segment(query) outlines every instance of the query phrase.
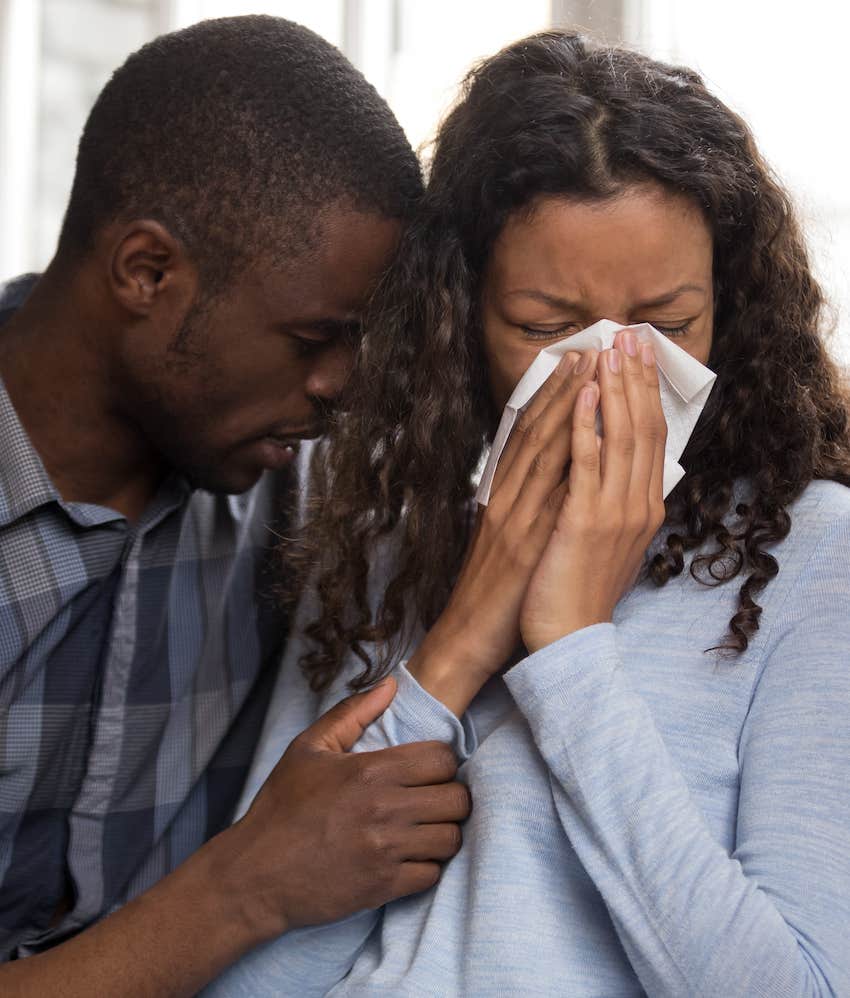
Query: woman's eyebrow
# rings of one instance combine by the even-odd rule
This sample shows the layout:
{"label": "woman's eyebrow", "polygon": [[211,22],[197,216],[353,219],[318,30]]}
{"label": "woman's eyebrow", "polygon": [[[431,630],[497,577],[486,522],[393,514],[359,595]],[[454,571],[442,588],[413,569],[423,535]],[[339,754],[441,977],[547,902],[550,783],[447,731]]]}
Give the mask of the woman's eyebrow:
{"label": "woman's eyebrow", "polygon": [[576,309],[580,307],[578,304],[557,296],[549,294],[540,290],[532,289],[521,289],[507,292],[503,295],[506,298],[517,296],[527,297],[558,308],[567,309]]}
{"label": "woman's eyebrow", "polygon": [[634,307],[638,309],[657,307],[669,304],[681,295],[690,292],[695,292],[700,294],[705,298],[706,290],[703,286],[694,284],[683,284],[668,292],[652,299],[637,302]]}
{"label": "woman's eyebrow", "polygon": [[[520,296],[529,298],[557,308],[568,310],[577,310],[582,308],[581,304],[559,296],[550,294],[538,289],[517,289],[505,293],[504,298]],[[694,284],[683,284],[663,294],[653,298],[636,302],[633,307],[639,309],[658,307],[669,304],[681,295],[690,292],[697,292],[705,297],[706,291],[705,286]]]}

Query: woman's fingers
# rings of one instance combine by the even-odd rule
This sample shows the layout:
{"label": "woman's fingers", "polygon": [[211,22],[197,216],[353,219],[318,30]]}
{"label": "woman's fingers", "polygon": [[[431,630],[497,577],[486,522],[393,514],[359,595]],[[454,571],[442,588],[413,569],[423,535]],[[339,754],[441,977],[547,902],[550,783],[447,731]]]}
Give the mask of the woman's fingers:
{"label": "woman's fingers", "polygon": [[581,356],[574,352],[566,352],[555,369],[532,398],[525,410],[519,414],[506,444],[499,459],[491,487],[491,496],[500,491],[511,467],[527,436],[526,430],[532,426],[539,415],[544,411],[550,400],[567,380]]}
{"label": "woman's fingers", "polygon": [[[569,422],[581,387],[594,377],[597,355],[594,350],[580,355],[575,363],[557,370],[558,379],[549,378],[517,421],[509,445],[513,444],[510,461],[497,488],[491,493],[491,503],[496,502],[505,512],[512,508],[523,522],[533,521],[542,505],[561,480],[570,454]],[[500,466],[505,459],[504,451]]]}
{"label": "woman's fingers", "polygon": [[615,346],[601,354],[598,370],[603,431],[601,454],[602,466],[602,496],[617,507],[624,501],[629,489],[635,448],[635,438],[625,392],[624,365],[623,352]]}
{"label": "woman's fingers", "polygon": [[[633,447],[628,506],[624,513],[632,522],[647,521],[651,475],[654,468],[660,429],[652,396],[653,391],[647,379],[641,353],[644,348],[652,352],[651,346],[640,342],[633,332],[627,330],[619,334],[615,343],[621,350],[623,386],[630,422]],[[660,408],[657,386],[655,390],[656,400]]]}
{"label": "woman's fingers", "polygon": [[572,421],[571,444],[572,457],[569,474],[569,482],[567,495],[571,513],[580,512],[593,515],[597,511],[602,470],[599,440],[596,431],[596,415],[599,402],[599,387],[594,381],[583,386],[579,394]]}
{"label": "woman's fingers", "polygon": [[571,422],[582,385],[587,384],[594,374],[597,355],[594,350],[583,355],[570,379],[559,393],[552,398],[538,420],[541,445],[532,459],[514,506],[514,516],[519,523],[539,526],[538,533],[548,534],[556,519],[560,504],[552,501],[559,484],[563,481],[571,453]]}
{"label": "woman's fingers", "polygon": [[650,343],[642,343],[641,349],[642,373],[649,392],[652,415],[656,429],[654,440],[654,452],[649,487],[650,503],[660,507],[656,512],[655,519],[663,518],[663,483],[667,429],[667,424],[661,403],[659,379],[655,355]]}

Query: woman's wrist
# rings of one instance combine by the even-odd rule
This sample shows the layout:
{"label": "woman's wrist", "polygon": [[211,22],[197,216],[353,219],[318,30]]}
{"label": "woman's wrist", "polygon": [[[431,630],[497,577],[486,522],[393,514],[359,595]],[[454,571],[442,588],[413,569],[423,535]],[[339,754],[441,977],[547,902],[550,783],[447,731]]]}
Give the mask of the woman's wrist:
{"label": "woman's wrist", "polygon": [[563,621],[556,626],[540,627],[527,627],[523,633],[523,641],[529,654],[532,654],[578,631],[596,624],[611,622],[611,614],[601,613],[597,614],[589,614]]}
{"label": "woman's wrist", "polygon": [[407,664],[407,670],[417,683],[433,697],[441,702],[458,717],[462,715],[490,676],[456,646],[429,643],[427,638]]}

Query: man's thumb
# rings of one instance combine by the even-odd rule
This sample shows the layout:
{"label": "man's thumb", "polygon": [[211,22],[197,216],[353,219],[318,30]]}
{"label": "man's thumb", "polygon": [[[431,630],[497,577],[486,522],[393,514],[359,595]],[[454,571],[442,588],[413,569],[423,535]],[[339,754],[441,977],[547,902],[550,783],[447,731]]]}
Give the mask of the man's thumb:
{"label": "man's thumb", "polygon": [[304,732],[304,737],[313,747],[329,751],[344,752],[350,750],[360,737],[367,726],[381,715],[393,699],[397,686],[396,681],[388,676],[371,689],[346,698],[323,715]]}

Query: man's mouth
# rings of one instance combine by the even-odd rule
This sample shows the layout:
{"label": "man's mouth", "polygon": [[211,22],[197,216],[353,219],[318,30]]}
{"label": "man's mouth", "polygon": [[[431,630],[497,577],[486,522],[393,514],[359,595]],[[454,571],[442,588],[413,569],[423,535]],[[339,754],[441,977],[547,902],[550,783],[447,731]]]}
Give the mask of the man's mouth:
{"label": "man's mouth", "polygon": [[311,424],[304,427],[279,429],[269,432],[258,438],[254,442],[254,446],[258,448],[262,465],[267,468],[274,469],[279,469],[291,464],[297,458],[301,444],[304,440],[316,438],[324,432],[324,427],[319,424]]}
{"label": "man's mouth", "polygon": [[267,434],[264,439],[269,441],[280,447],[287,447],[296,451],[300,448],[301,438],[293,436],[293,437],[288,436],[284,437],[276,434]]}
{"label": "man's mouth", "polygon": [[295,429],[288,429],[284,432],[271,432],[266,435],[267,439],[273,440],[283,446],[292,446],[297,449],[301,441],[310,439],[314,439],[322,435],[325,429],[321,426],[315,424]]}
{"label": "man's mouth", "polygon": [[300,440],[296,438],[283,437],[276,435],[266,435],[256,442],[263,466],[270,469],[280,469],[292,464],[296,460],[300,444]]}

